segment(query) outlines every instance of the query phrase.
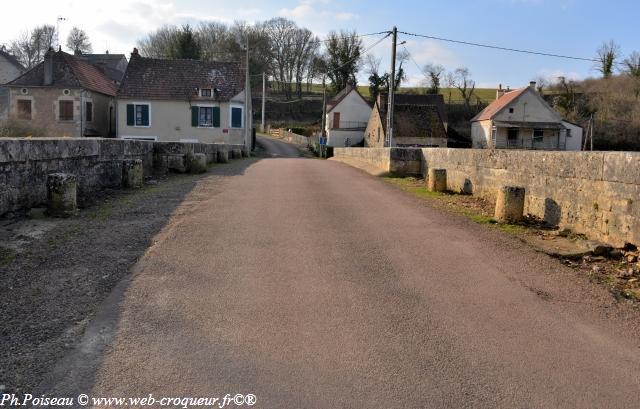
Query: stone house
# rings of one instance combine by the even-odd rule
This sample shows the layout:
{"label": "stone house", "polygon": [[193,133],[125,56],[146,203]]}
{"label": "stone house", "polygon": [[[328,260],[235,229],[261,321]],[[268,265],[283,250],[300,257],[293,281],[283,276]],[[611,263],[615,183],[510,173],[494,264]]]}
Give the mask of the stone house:
{"label": "stone house", "polygon": [[536,90],[536,82],[531,82],[529,86],[521,89],[513,90],[498,88],[496,98],[493,102],[471,120],[472,148],[523,149],[562,150],[582,150],[582,127],[563,120],[561,116],[548,104]]}
{"label": "stone house", "polygon": [[[396,94],[394,98],[394,133],[391,145],[401,147],[447,147],[447,119],[444,106],[444,98],[440,95]],[[387,94],[382,94],[375,103],[365,131],[364,147],[384,147],[386,139]]]}
{"label": "stone house", "polygon": [[347,85],[344,89],[339,92],[334,98],[327,102],[326,110],[325,131],[327,138],[327,145],[337,147],[353,146],[361,143],[364,137],[364,132],[372,110],[369,102],[364,99],[355,86],[351,85]]}
{"label": "stone house", "polygon": [[170,60],[141,57],[135,48],[132,54],[122,83],[119,89],[117,105],[118,138],[162,141],[243,144],[246,136],[246,122],[250,120],[245,113],[245,71],[239,62],[210,62],[182,59]]}
{"label": "stone house", "polygon": [[45,55],[44,61],[6,85],[9,90],[9,118],[29,127],[43,135],[55,137],[112,136],[115,130],[115,98],[117,87],[102,71],[85,61],[60,50],[56,52],[51,48]]}

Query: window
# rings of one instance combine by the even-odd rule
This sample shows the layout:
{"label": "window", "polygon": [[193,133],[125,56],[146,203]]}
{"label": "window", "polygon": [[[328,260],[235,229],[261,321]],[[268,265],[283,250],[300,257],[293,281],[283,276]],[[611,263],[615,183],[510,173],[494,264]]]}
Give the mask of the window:
{"label": "window", "polygon": [[212,89],[201,89],[201,97],[211,97],[212,95]]}
{"label": "window", "polygon": [[150,106],[147,104],[127,104],[126,108],[127,116],[127,125],[129,126],[150,127]]}
{"label": "window", "polygon": [[508,140],[513,141],[517,140],[519,132],[518,128],[509,128],[507,132],[507,136]]}
{"label": "window", "polygon": [[571,129],[566,129],[566,137],[572,137]]}
{"label": "window", "polygon": [[27,120],[31,120],[32,118],[32,101],[30,100],[18,100],[18,118],[20,119]]}
{"label": "window", "polygon": [[74,101],[62,100],[60,101],[59,102],[59,120],[62,121],[72,121],[74,118]]}
{"label": "window", "polygon": [[514,108],[509,108],[509,113],[512,114],[514,113]]}
{"label": "window", "polygon": [[231,110],[231,127],[234,128],[242,128],[242,108],[240,107],[232,107]]}
{"label": "window", "polygon": [[536,142],[542,142],[544,137],[544,130],[542,129],[534,129],[533,132],[533,141]]}
{"label": "window", "polygon": [[92,102],[86,102],[85,105],[85,119],[88,123],[89,122],[93,121],[93,106]]}
{"label": "window", "polygon": [[335,129],[339,129],[340,127],[340,116],[341,118],[340,112],[334,112],[333,115],[333,119],[332,128]]}
{"label": "window", "polygon": [[202,127],[213,127],[213,107],[200,107],[199,110],[199,126]]}
{"label": "window", "polygon": [[495,147],[497,140],[497,127],[493,126],[491,132],[491,137],[494,148]]}
{"label": "window", "polygon": [[193,127],[212,127],[216,128],[220,127],[220,108],[211,106],[191,106],[191,123]]}

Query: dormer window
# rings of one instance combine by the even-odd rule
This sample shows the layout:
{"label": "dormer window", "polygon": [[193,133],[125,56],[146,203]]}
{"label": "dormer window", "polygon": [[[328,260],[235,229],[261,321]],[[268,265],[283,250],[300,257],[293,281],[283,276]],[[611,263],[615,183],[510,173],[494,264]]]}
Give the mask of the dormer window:
{"label": "dormer window", "polygon": [[212,89],[208,88],[200,89],[201,97],[211,97],[212,95]]}

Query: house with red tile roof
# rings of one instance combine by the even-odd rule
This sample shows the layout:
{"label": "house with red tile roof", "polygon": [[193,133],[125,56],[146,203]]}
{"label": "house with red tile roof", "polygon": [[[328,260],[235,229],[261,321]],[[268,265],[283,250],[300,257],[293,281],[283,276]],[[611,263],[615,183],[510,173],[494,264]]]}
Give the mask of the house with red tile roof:
{"label": "house with red tile roof", "polygon": [[8,117],[34,130],[34,136],[67,137],[101,136],[106,137],[115,135],[115,100],[117,85],[105,75],[103,71],[84,60],[67,53],[50,49],[45,56],[44,61],[6,85],[9,90],[9,104]]}
{"label": "house with red tile roof", "polygon": [[488,106],[471,120],[472,125],[471,134],[473,148],[518,149],[563,150],[580,150],[582,145],[582,128],[566,121],[549,105],[535,89],[536,82],[531,82],[529,86],[517,90],[502,89],[501,85],[497,91],[496,100]]}
{"label": "house with red tile roof", "polygon": [[246,136],[246,128],[251,128],[251,119],[245,110],[245,69],[240,62],[214,62],[186,59],[160,59],[143,57],[134,49],[118,92],[118,138],[181,142],[222,143],[244,144]]}
{"label": "house with red tile roof", "polygon": [[368,101],[364,99],[355,86],[348,85],[333,98],[327,102],[326,111],[325,131],[327,138],[327,145],[337,147],[341,147],[357,145],[363,141],[365,128],[366,128],[372,109]]}

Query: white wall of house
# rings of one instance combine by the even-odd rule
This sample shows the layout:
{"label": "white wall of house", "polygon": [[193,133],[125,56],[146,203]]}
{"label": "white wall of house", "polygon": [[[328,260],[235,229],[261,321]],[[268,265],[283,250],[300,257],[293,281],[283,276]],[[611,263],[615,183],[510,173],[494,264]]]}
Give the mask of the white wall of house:
{"label": "white wall of house", "polygon": [[561,118],[542,98],[535,90],[529,88],[526,92],[506,107],[492,118],[495,121],[508,121],[531,122],[560,122]]}
{"label": "white wall of house", "polygon": [[582,150],[583,140],[583,128],[570,122],[564,121],[562,123],[568,131],[566,134],[566,150],[573,151],[578,151]]}
{"label": "white wall of house", "polygon": [[484,121],[478,121],[472,122],[471,127],[472,148],[488,148],[493,147],[491,140],[491,128],[492,120],[486,120]]}
{"label": "white wall of house", "polygon": [[[362,141],[364,137],[364,130],[371,114],[372,110],[371,108],[354,89],[334,107],[331,111],[327,112],[326,123],[327,142],[328,146],[343,147],[347,137],[351,145],[356,144]],[[339,129],[334,123],[334,113],[340,113],[340,120]],[[349,129],[358,127],[362,128],[357,130]],[[341,130],[340,128],[347,128]]]}
{"label": "white wall of house", "polygon": [[[244,144],[244,129],[245,123],[244,109],[242,113],[242,123],[240,128],[232,127],[231,116],[231,107],[244,108],[244,96],[240,93],[229,102],[201,101],[168,101],[135,99],[117,99],[117,120],[118,138],[142,138],[160,141],[197,141],[203,143],[221,143]],[[220,107],[220,127],[202,126],[192,126],[191,106],[212,107]],[[127,125],[127,104],[149,104],[149,126]]]}

